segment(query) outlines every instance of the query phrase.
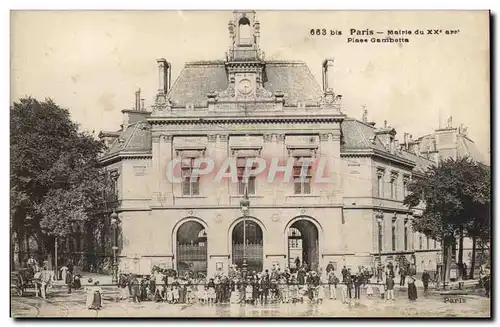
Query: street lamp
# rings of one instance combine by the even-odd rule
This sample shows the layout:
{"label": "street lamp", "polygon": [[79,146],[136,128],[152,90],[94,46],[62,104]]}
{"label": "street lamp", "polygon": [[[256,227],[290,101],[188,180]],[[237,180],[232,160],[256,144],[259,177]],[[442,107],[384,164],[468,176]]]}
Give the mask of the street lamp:
{"label": "street lamp", "polygon": [[113,266],[112,283],[117,285],[118,281],[118,272],[117,251],[118,250],[117,243],[117,229],[120,222],[119,218],[117,213],[116,213],[114,209],[110,217],[111,221],[111,226],[113,230],[113,240],[114,238],[112,250],[113,250]]}
{"label": "street lamp", "polygon": [[246,241],[246,219],[248,215],[250,204],[250,200],[249,202],[247,191],[247,187],[245,187],[245,190],[244,199],[240,201],[240,206],[243,213],[243,255],[242,276],[245,281],[246,280],[247,272],[247,262]]}
{"label": "street lamp", "polygon": [[380,267],[382,263],[381,258],[381,250],[382,246],[381,237],[382,237],[381,232],[381,228],[384,216],[382,211],[380,210],[376,213],[376,217],[378,229],[378,250],[379,264],[377,270],[377,282],[381,281],[380,280],[381,270],[380,272]]}

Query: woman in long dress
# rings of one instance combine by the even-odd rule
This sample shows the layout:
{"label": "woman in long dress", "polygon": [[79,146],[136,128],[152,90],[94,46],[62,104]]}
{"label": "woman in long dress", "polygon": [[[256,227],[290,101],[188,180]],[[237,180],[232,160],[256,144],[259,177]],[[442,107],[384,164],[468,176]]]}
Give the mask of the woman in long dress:
{"label": "woman in long dress", "polygon": [[417,290],[415,284],[415,279],[413,276],[409,276],[408,285],[408,297],[411,301],[415,301],[417,298]]}
{"label": "woman in long dress", "polygon": [[[86,287],[87,296],[86,305],[88,309],[93,310],[97,310],[101,309],[103,305],[102,298],[102,291],[99,286],[98,287],[99,283],[97,280],[94,284],[94,286],[90,285]],[[91,278],[88,280],[89,284],[93,283]]]}

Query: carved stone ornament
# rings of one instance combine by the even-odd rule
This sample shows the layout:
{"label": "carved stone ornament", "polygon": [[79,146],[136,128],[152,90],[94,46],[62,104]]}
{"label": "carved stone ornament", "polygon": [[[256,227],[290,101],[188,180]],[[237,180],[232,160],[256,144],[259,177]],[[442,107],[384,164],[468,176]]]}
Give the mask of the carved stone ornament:
{"label": "carved stone ornament", "polygon": [[223,219],[222,215],[220,214],[219,214],[215,217],[215,221],[218,223],[221,223]]}
{"label": "carved stone ornament", "polygon": [[272,142],[273,138],[273,135],[271,134],[264,134],[263,136],[264,142]]}
{"label": "carved stone ornament", "polygon": [[320,141],[323,141],[324,142],[329,140],[329,138],[333,138],[333,135],[330,133],[326,133],[324,134],[320,134]]}
{"label": "carved stone ornament", "polygon": [[223,142],[227,142],[229,139],[229,135],[225,134],[219,134],[218,136],[220,141]]}
{"label": "carved stone ornament", "polygon": [[280,215],[278,214],[273,214],[272,217],[272,221],[275,222],[279,222],[280,220]]}

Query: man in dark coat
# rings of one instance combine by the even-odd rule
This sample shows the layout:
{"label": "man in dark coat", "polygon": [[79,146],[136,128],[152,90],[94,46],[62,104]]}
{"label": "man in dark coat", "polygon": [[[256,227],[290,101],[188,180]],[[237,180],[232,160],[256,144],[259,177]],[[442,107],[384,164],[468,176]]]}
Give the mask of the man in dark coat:
{"label": "man in dark coat", "polygon": [[346,285],[347,289],[347,297],[349,298],[349,302],[352,297],[352,293],[353,281],[351,275],[352,274],[348,274],[350,273],[346,274],[344,279],[343,282]]}
{"label": "man in dark coat", "polygon": [[137,276],[133,275],[130,283],[131,287],[131,295],[134,303],[135,302],[141,302],[141,286],[138,279],[137,280]]}
{"label": "man in dark coat", "polygon": [[345,283],[346,277],[348,275],[348,271],[346,267],[347,266],[344,266],[341,272],[342,276],[342,282]]}
{"label": "man in dark coat", "polygon": [[424,289],[424,293],[426,293],[427,292],[430,279],[430,274],[426,271],[428,270],[424,270],[422,275],[421,279],[423,283]]}
{"label": "man in dark coat", "polygon": [[402,265],[400,268],[399,275],[400,273],[400,286],[404,286],[405,285],[406,273],[406,268]]}
{"label": "man in dark coat", "polygon": [[332,262],[330,261],[327,266],[326,268],[326,272],[329,273],[329,272],[334,270],[334,267]]}
{"label": "man in dark coat", "polygon": [[360,290],[361,286],[364,282],[364,275],[360,272],[358,272],[354,277],[353,283],[354,282],[355,293],[355,297],[356,299],[360,299]]}
{"label": "man in dark coat", "polygon": [[68,286],[68,293],[70,294],[72,293],[73,279],[73,275],[72,271],[69,271],[69,269],[66,275],[66,281],[65,281]]}
{"label": "man in dark coat", "polygon": [[297,273],[298,284],[300,285],[304,285],[305,283],[306,272],[304,268],[302,266]]}
{"label": "man in dark coat", "polygon": [[269,293],[270,281],[268,272],[267,269],[265,273],[262,277],[260,285],[261,292],[260,303],[263,304],[267,304],[267,300]]}
{"label": "man in dark coat", "polygon": [[297,271],[300,267],[300,262],[301,264],[299,257],[296,258],[294,264],[295,262],[295,268]]}

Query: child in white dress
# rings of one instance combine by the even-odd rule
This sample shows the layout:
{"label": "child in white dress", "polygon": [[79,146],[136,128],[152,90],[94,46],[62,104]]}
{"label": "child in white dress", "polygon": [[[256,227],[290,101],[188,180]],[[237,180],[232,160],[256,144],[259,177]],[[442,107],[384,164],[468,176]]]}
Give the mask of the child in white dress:
{"label": "child in white dress", "polygon": [[167,290],[167,302],[170,304],[174,303],[173,302],[173,287],[168,287]]}
{"label": "child in white dress", "polygon": [[374,294],[373,288],[371,283],[368,283],[366,287],[366,293],[368,298],[373,298],[373,292]]}
{"label": "child in white dress", "polygon": [[249,282],[246,286],[245,291],[245,297],[246,303],[250,303],[252,300],[253,291],[253,287]]}
{"label": "child in white dress", "polygon": [[324,286],[323,284],[319,284],[317,288],[317,297],[318,303],[322,303],[324,299],[324,295],[325,289],[324,291]]}
{"label": "child in white dress", "polygon": [[385,297],[385,286],[383,282],[384,281],[381,281],[378,286],[379,292],[381,299],[384,299]]}
{"label": "child in white dress", "polygon": [[173,303],[175,304],[179,302],[179,290],[177,286],[174,286],[173,289]]}

